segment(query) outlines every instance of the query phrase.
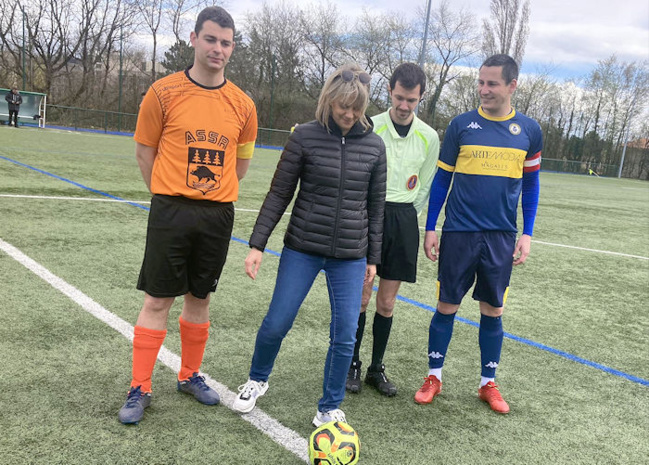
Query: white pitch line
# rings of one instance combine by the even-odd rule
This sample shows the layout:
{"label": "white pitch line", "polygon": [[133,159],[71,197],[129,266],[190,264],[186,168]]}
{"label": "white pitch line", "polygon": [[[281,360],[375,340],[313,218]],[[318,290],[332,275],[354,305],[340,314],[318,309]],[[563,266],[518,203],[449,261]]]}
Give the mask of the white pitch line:
{"label": "white pitch line", "polygon": [[[10,194],[0,194],[0,198],[21,198],[41,200],[62,200],[85,201],[107,202],[118,203],[134,203],[146,205],[150,204],[150,201],[133,201],[125,199],[85,197],[76,197],[54,196],[24,195]],[[259,213],[259,210],[239,208],[235,208],[236,211]],[[290,215],[290,212],[285,212],[284,215]]]}
{"label": "white pitch line", "polygon": [[0,194],[0,197],[13,198],[43,199],[48,200],[64,200],[87,201],[106,202],[125,203],[150,204],[150,201],[132,201],[120,199],[106,198],[73,197],[53,196],[22,195],[4,194]]}
{"label": "white pitch line", "polygon": [[633,258],[645,260],[649,260],[649,257],[635,255],[616,252],[594,249],[572,246],[565,245],[554,243],[547,242],[536,240],[534,240],[531,242],[540,244],[553,246],[558,247],[568,248],[577,250],[600,253],[605,254],[617,256]]}
{"label": "white pitch line", "polygon": [[[530,242],[540,244],[571,249],[574,250],[584,251],[598,253],[616,256],[646,260],[649,260],[649,257],[628,254],[610,251],[594,249],[586,248],[575,246],[561,244],[541,241],[534,239]],[[425,230],[425,227],[419,227],[420,230]],[[438,228],[436,231],[440,231]]]}
{"label": "white pitch line", "polygon": [[[68,297],[89,313],[120,333],[129,340],[133,340],[134,327],[127,322],[106,309],[79,290],[54,274],[10,244],[0,238],[0,249],[56,289]],[[250,413],[241,415],[241,418],[247,421],[269,437],[278,444],[294,454],[303,461],[309,463],[307,451],[307,440],[294,431],[286,427],[257,407]],[[231,410],[236,394],[225,386],[202,372],[208,385],[217,391],[221,397],[221,403]],[[158,360],[175,372],[179,372],[181,360],[179,356],[162,346],[158,356]]]}
{"label": "white pitch line", "polygon": [[[0,194],[0,197],[21,198],[46,199],[57,200],[74,200],[97,201],[107,202],[128,203],[149,204],[149,201],[134,201],[105,198],[92,198],[70,197],[44,196],[22,195],[4,194]],[[602,250],[581,247],[561,244],[536,240],[532,240],[532,243],[537,243],[539,244],[590,252],[610,255],[645,260],[649,260],[649,257]],[[236,211],[257,213],[260,211],[253,209],[235,208]],[[284,215],[290,215],[290,212],[285,212]],[[424,227],[419,227],[420,230],[424,230]]]}

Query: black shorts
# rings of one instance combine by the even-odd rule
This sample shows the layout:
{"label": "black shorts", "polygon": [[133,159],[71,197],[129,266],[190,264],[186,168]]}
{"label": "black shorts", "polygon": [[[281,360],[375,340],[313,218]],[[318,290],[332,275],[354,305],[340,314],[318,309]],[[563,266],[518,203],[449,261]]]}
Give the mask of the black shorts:
{"label": "black shorts", "polygon": [[412,283],[416,282],[418,249],[420,237],[418,225],[417,213],[412,203],[404,203],[386,202],[385,207],[384,226],[382,244],[381,264],[377,266],[377,275],[381,278],[385,279]]}
{"label": "black shorts", "polygon": [[513,253],[515,248],[516,238],[516,232],[492,231],[482,232],[443,232],[440,241],[440,248],[438,278],[438,300],[446,303],[459,305],[464,297],[475,281],[476,283],[472,298],[476,300],[485,302],[496,308],[503,307],[506,301],[513,264]]}
{"label": "black shorts", "polygon": [[214,292],[225,263],[232,232],[234,217],[234,207],[232,203],[222,203],[200,200],[193,200],[182,197],[155,195],[152,199],[148,222],[145,254],[138,282],[136,287],[154,297],[174,297],[190,293],[197,298],[205,299],[210,292]]}

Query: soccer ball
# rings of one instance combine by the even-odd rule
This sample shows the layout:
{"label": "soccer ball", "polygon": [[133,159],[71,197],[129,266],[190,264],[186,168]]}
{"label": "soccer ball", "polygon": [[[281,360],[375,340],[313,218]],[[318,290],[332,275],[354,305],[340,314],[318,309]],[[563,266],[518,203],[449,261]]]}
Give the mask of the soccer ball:
{"label": "soccer ball", "polygon": [[358,435],[354,429],[346,423],[342,422],[328,422],[315,429],[310,437],[309,444],[309,457],[311,465],[352,465],[357,464],[359,459],[360,443]]}

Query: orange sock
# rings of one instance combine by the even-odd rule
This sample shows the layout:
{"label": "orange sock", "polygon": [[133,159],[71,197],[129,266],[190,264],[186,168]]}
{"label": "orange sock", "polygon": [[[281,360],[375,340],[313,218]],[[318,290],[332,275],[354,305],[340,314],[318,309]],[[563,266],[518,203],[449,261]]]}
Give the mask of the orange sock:
{"label": "orange sock", "polygon": [[134,327],[132,378],[131,387],[141,386],[141,392],[151,392],[152,388],[151,377],[159,351],[167,334],[167,330],[155,330],[139,326]]}
{"label": "orange sock", "polygon": [[181,381],[189,379],[192,375],[200,370],[205,348],[209,335],[210,322],[196,324],[188,322],[181,318],[179,318],[181,345],[181,368],[177,379]]}

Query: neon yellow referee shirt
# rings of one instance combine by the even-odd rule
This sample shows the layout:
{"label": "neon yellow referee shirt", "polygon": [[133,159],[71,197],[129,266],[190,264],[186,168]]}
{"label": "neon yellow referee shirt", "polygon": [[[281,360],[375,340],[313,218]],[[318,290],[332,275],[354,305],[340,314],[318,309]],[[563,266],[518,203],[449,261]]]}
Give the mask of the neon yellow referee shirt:
{"label": "neon yellow referee shirt", "polygon": [[387,167],[387,182],[386,201],[402,203],[413,203],[418,215],[428,203],[428,199],[433,178],[436,171],[440,145],[438,133],[415,115],[408,133],[405,137],[399,136],[389,115],[389,110],[373,117],[374,132],[382,138],[386,147]]}

